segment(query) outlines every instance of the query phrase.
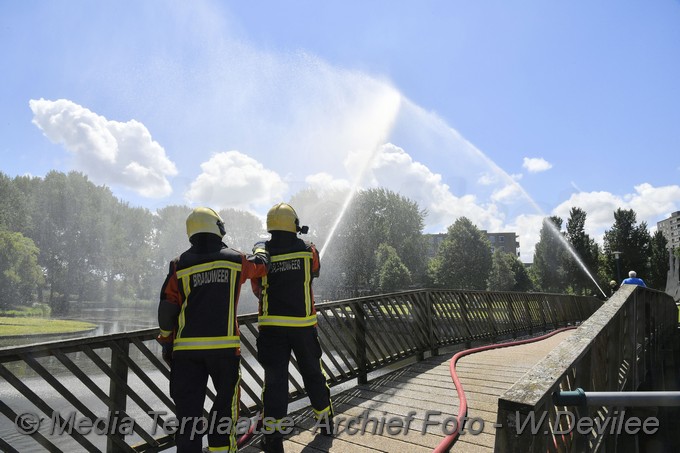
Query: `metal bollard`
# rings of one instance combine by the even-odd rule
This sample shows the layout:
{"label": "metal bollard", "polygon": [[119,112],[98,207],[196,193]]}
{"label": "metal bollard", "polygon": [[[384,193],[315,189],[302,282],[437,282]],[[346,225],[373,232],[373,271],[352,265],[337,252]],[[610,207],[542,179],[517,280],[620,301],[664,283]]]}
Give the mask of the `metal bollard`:
{"label": "metal bollard", "polygon": [[585,392],[581,387],[573,391],[561,391],[553,392],[552,397],[553,404],[557,406],[612,406],[643,407],[680,406],[680,392],[662,391],[643,391],[621,392]]}

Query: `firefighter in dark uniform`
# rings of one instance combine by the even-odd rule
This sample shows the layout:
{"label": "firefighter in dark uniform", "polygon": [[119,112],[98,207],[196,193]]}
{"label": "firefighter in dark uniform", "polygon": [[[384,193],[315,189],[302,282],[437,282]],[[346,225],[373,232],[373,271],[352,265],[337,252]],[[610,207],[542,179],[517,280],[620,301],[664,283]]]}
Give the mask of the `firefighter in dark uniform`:
{"label": "firefighter in dark uniform", "polygon": [[321,361],[322,353],[316,330],[317,319],[311,281],[319,275],[320,264],[318,251],[313,244],[297,237],[297,232],[306,233],[308,227],[300,227],[298,217],[294,209],[288,204],[280,203],[270,209],[267,216],[267,229],[272,238],[264,244],[271,260],[267,276],[252,281],[253,289],[259,299],[259,335],[257,341],[258,359],[265,371],[265,382],[263,390],[263,420],[275,420],[270,425],[264,424],[263,448],[265,452],[283,452],[283,435],[276,427],[286,417],[288,401],[288,369],[291,351],[295,354],[296,360],[320,430],[324,435],[332,435],[332,409],[329,389]]}
{"label": "firefighter in dark uniform", "polygon": [[[241,285],[247,280],[266,275],[269,259],[266,250],[254,250],[254,255],[247,255],[223,245],[222,238],[225,234],[223,221],[214,210],[202,207],[194,209],[185,222],[191,247],[170,263],[169,272],[162,287],[158,312],[160,333],[157,339],[163,346],[163,358],[171,364],[170,383],[170,394],[176,405],[176,415],[180,425],[175,438],[178,453],[202,452],[202,435],[191,431],[204,429],[202,418],[208,378],[210,377],[217,394],[208,420],[215,420],[215,425],[226,426],[228,418],[233,428],[238,418],[240,371],[240,337],[236,314]],[[236,430],[217,429],[208,433],[209,452],[237,452]]]}

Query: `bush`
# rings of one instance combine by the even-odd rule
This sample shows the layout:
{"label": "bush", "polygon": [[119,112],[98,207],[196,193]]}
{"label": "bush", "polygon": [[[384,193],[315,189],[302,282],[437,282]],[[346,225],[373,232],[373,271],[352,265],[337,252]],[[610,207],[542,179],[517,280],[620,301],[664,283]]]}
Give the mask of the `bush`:
{"label": "bush", "polygon": [[4,310],[5,311],[0,310],[0,315],[8,317],[24,317],[47,318],[51,317],[51,309],[48,304],[39,303],[35,303],[30,307],[20,307],[16,309]]}

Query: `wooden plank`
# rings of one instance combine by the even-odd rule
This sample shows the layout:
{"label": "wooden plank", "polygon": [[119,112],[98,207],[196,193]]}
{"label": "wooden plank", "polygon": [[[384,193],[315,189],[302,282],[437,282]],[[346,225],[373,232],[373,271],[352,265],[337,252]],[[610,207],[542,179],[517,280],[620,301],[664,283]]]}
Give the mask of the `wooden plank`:
{"label": "wooden plank", "polygon": [[[429,420],[440,420],[457,415],[458,405],[457,394],[449,373],[448,356],[434,357],[383,376],[334,396],[333,404],[340,433],[336,438],[323,437],[312,432],[314,424],[308,409],[295,413],[297,432],[285,440],[285,451],[326,452],[429,452],[443,440],[445,434],[440,426],[424,426],[428,411],[441,414]],[[567,332],[538,343],[488,351],[468,356],[458,362],[466,369],[460,375],[468,399],[469,417],[482,419],[481,432],[462,434],[452,451],[477,453],[493,451],[498,397],[515,382],[517,376],[525,373],[526,369],[542,359],[548,351],[573,332]],[[393,435],[383,432],[350,435],[345,431],[347,420],[354,417],[358,420],[375,419],[406,418],[411,411],[410,433]],[[245,452],[257,451],[251,446],[241,450]],[[478,366],[483,366],[485,371],[479,372]]]}

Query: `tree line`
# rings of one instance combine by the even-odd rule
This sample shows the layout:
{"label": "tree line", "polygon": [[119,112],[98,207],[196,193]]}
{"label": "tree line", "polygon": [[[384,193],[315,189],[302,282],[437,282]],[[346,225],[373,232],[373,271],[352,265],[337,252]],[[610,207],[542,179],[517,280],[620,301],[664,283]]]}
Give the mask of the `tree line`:
{"label": "tree line", "polygon": [[[633,210],[616,210],[612,228],[606,231],[602,248],[584,232],[586,213],[577,207],[572,209],[564,231],[559,217],[547,218],[541,231],[532,266],[526,267],[515,255],[492,250],[486,235],[464,216],[454,220],[435,256],[427,256],[427,237],[423,232],[427,212],[410,199],[383,188],[360,190],[348,201],[352,194],[341,190],[330,190],[323,193],[306,188],[288,200],[296,209],[303,224],[311,226],[308,238],[323,252],[321,278],[314,284],[318,299],[324,300],[423,287],[437,287],[505,291],[537,291],[582,294],[595,293],[596,289],[585,268],[603,289],[611,279],[616,279],[616,262],[612,252],[621,251],[618,265],[622,273],[634,268],[652,288],[664,289],[668,267],[668,253],[665,239],[660,232],[650,235],[644,222],[638,224]],[[43,177],[0,175],[0,310],[40,302],[49,304],[55,314],[67,313],[71,305],[91,301],[117,305],[132,301],[155,301],[170,260],[188,247],[184,221],[192,208],[182,205],[166,206],[155,211],[130,205],[114,196],[108,187],[95,185],[82,173],[52,171]],[[223,242],[247,253],[255,242],[268,237],[261,219],[251,213],[234,209],[220,210],[227,232]]]}
{"label": "tree line", "polygon": [[[55,314],[67,313],[70,304],[91,301],[118,305],[127,302],[156,300],[170,260],[188,247],[185,221],[192,208],[186,206],[167,206],[152,212],[145,208],[131,206],[115,197],[107,187],[94,185],[83,173],[50,171],[44,178],[24,176],[12,178],[0,173],[0,268],[3,277],[0,281],[0,308],[4,309],[38,302],[47,303]],[[228,209],[220,211],[229,232],[225,240],[243,247],[251,247],[264,233],[260,220],[255,216],[245,212]]]}

